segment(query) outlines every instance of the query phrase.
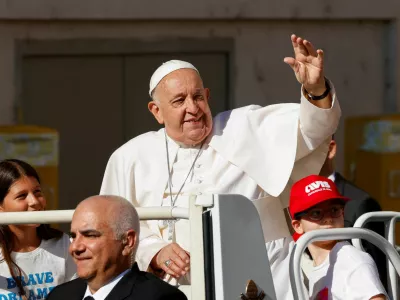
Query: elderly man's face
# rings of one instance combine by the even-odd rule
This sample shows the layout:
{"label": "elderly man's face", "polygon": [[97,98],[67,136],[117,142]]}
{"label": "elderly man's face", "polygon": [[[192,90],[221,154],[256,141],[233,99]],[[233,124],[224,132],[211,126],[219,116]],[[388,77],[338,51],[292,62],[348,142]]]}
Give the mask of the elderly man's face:
{"label": "elderly man's face", "polygon": [[77,266],[77,273],[79,277],[89,282],[94,281],[102,283],[107,282],[126,268],[122,263],[124,255],[122,254],[124,247],[122,241],[116,239],[113,229],[109,225],[105,220],[109,220],[110,213],[105,206],[94,207],[94,205],[84,205],[77,208],[73,216],[71,227],[71,235],[72,241],[70,245],[69,251]]}
{"label": "elderly man's face", "polygon": [[199,75],[195,70],[189,69],[180,69],[169,74],[156,86],[154,97],[156,101],[149,102],[149,109],[160,124],[165,124],[166,131],[171,138],[178,142],[188,145],[195,145],[201,143],[210,133],[212,129],[212,118],[210,109],[208,104],[209,94],[209,90],[203,87],[203,83]]}

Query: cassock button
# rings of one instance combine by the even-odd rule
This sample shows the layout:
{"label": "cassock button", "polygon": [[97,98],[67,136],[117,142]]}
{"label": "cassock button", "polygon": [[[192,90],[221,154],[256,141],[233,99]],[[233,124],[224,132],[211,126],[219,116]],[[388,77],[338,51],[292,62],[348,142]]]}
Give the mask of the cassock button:
{"label": "cassock button", "polygon": [[197,163],[196,166],[196,168],[200,168],[202,165],[199,163]]}
{"label": "cassock button", "polygon": [[201,184],[202,182],[202,180],[200,179],[196,179],[195,182],[197,184]]}

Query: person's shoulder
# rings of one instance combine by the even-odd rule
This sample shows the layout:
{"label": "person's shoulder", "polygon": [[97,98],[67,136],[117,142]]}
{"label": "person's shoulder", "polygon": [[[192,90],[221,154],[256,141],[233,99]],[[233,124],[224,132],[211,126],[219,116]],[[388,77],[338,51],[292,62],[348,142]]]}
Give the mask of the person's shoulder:
{"label": "person's shoulder", "polygon": [[[185,300],[187,299],[183,292],[177,288],[164,281],[152,274],[148,272],[141,271],[139,276],[142,278],[141,283],[138,287],[141,286],[141,288],[146,290],[146,292],[154,292],[154,298],[150,299],[170,299]],[[172,298],[165,298],[167,297],[174,297]]]}
{"label": "person's shoulder", "polygon": [[149,144],[153,143],[160,140],[163,141],[164,136],[162,128],[158,131],[153,131],[144,133],[131,139],[115,150],[112,156],[115,157],[131,157],[136,151],[140,151],[140,149],[144,149],[147,151],[153,147],[149,147]]}
{"label": "person's shoulder", "polygon": [[337,263],[347,267],[350,268],[356,267],[361,264],[367,263],[368,264],[374,264],[374,262],[372,258],[369,254],[358,249],[347,242],[340,242],[335,246],[334,250],[337,254]]}
{"label": "person's shoulder", "polygon": [[158,139],[163,138],[163,129],[158,130],[160,131],[152,131],[144,133],[133,138],[128,141],[117,149],[116,151],[130,151],[132,147],[136,147],[141,145],[145,142],[153,141]]}
{"label": "person's shoulder", "polygon": [[76,279],[69,281],[59,285],[52,289],[47,298],[46,297],[47,300],[52,299],[81,299],[78,297],[83,297],[84,293],[86,289],[86,282],[79,278],[76,278]]}
{"label": "person's shoulder", "polygon": [[341,174],[336,172],[335,175],[336,176],[336,180],[335,181],[341,182],[344,186],[344,196],[351,198],[351,200],[368,199],[372,197],[365,191],[351,182],[345,178]]}

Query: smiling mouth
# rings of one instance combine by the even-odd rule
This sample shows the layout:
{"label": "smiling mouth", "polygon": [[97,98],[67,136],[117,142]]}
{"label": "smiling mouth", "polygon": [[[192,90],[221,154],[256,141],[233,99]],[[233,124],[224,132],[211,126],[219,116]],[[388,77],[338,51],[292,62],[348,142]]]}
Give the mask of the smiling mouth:
{"label": "smiling mouth", "polygon": [[84,257],[86,258],[81,257],[77,258],[79,257],[74,257],[74,259],[78,262],[85,261],[90,259],[92,258],[88,258]]}
{"label": "smiling mouth", "polygon": [[203,116],[200,117],[196,119],[192,118],[194,119],[185,120],[184,122],[187,123],[196,123],[200,122],[203,118]]}

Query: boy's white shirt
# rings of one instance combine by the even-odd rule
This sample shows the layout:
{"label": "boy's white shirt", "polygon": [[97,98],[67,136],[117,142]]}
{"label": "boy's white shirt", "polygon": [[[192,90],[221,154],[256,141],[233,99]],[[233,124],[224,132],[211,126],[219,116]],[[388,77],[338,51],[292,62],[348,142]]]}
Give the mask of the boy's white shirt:
{"label": "boy's white shirt", "polygon": [[[385,289],[380,281],[378,272],[375,263],[370,255],[355,248],[347,242],[338,242],[332,249],[326,259],[321,265],[314,267],[312,271],[309,275],[309,293],[310,299],[354,300],[369,299],[374,296],[381,294],[387,295]],[[326,298],[323,296],[329,296]]]}

